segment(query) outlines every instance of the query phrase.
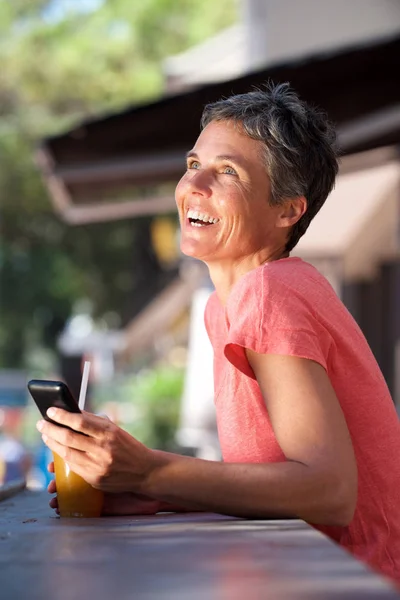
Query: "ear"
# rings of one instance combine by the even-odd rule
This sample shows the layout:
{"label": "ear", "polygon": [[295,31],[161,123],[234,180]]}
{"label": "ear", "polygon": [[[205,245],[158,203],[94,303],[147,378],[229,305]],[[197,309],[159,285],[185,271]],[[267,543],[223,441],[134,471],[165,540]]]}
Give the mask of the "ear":
{"label": "ear", "polygon": [[278,212],[277,223],[277,228],[284,228],[291,227],[297,223],[307,210],[307,201],[305,197],[301,196],[285,200],[281,207],[282,210]]}

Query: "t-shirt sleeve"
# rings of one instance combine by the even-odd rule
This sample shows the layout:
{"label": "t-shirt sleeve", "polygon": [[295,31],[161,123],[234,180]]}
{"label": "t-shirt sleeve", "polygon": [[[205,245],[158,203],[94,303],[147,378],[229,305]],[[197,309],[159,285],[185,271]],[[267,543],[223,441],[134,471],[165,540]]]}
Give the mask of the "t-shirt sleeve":
{"label": "t-shirt sleeve", "polygon": [[249,349],[261,354],[275,354],[295,356],[312,360],[320,364],[327,370],[327,361],[331,340],[330,335],[317,319],[312,308],[312,292],[305,287],[297,286],[293,288],[283,281],[271,270],[260,268],[245,275],[234,287],[228,300],[226,310],[229,332],[224,351],[227,358],[232,364],[248,376],[255,378],[254,373],[246,357],[245,349]]}

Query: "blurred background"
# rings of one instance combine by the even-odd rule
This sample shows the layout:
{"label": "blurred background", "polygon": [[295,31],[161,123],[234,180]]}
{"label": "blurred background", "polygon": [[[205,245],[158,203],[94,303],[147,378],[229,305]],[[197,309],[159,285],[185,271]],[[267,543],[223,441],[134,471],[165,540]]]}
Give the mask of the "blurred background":
{"label": "blurred background", "polygon": [[212,353],[203,324],[204,305],[213,288],[203,265],[180,255],[178,225],[174,204],[174,188],[184,169],[184,157],[199,133],[199,121],[204,105],[223,96],[244,92],[272,78],[275,83],[289,81],[302,97],[324,108],[337,126],[343,156],[336,188],[294,252],[313,263],[329,280],[363,329],[389,386],[396,406],[400,405],[400,8],[399,0],[251,0],[140,0],[0,0],[0,484],[26,477],[30,488],[43,488],[49,480],[46,467],[49,457],[34,426],[39,414],[25,387],[30,378],[63,379],[78,398],[84,360],[92,361],[87,403],[90,410],[104,413],[149,446],[215,459],[219,456],[213,401]]}

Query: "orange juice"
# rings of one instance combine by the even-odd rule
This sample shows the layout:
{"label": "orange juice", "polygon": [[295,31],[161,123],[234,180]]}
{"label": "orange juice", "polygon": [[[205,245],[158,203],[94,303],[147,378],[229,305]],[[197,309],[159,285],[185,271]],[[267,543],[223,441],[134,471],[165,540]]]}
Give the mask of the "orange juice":
{"label": "orange juice", "polygon": [[53,453],[59,512],[61,517],[99,517],[101,514],[104,496],[103,492],[94,488],[78,475],[71,471],[69,467],[59,455]]}

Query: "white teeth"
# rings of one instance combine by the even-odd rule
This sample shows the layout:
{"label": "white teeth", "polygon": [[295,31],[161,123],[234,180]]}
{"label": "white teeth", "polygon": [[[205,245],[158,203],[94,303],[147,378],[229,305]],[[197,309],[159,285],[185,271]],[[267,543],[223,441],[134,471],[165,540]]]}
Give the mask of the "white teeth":
{"label": "white teeth", "polygon": [[[200,213],[200,212],[189,209],[187,215],[188,219],[194,220],[203,221],[204,223],[215,224],[220,220],[205,213]],[[201,224],[197,223],[191,223],[192,225],[201,226]]]}

